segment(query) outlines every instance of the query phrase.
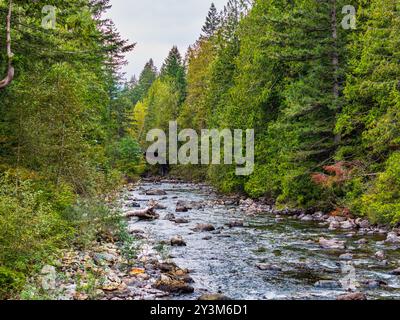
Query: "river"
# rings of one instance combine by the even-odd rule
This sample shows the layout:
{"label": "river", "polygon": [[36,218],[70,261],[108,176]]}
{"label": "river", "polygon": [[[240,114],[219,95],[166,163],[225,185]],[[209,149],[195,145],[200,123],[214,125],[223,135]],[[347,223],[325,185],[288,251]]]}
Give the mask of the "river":
{"label": "river", "polygon": [[[157,210],[161,218],[153,221],[138,221],[135,217],[130,220],[130,227],[144,230],[153,243],[167,242],[174,236],[181,235],[188,246],[166,248],[170,259],[180,267],[189,269],[195,290],[193,294],[173,297],[173,299],[197,299],[201,294],[219,292],[233,299],[332,299],[346,292],[346,288],[353,287],[358,291],[366,293],[369,299],[400,299],[400,277],[390,273],[400,264],[400,251],[398,245],[384,243],[385,235],[360,235],[356,232],[344,231],[329,231],[327,227],[315,222],[304,222],[288,217],[277,217],[271,214],[248,215],[236,205],[218,204],[214,201],[221,197],[207,185],[184,183],[167,182],[144,182],[125,194],[124,210],[132,210],[131,205],[133,201],[145,207],[148,200],[155,200],[167,209]],[[346,249],[333,250],[322,249],[318,242],[319,237],[346,241]],[[177,201],[183,201],[200,204],[187,212],[179,213],[175,212]],[[217,230],[209,232],[197,232],[193,230],[197,224],[212,224]],[[171,213],[177,217],[187,219],[188,223],[179,224],[162,218]],[[165,191],[166,195],[154,196],[145,195],[150,188]],[[236,220],[244,220],[244,227],[230,228],[226,225]],[[384,251],[386,255],[385,261],[377,260],[374,254],[378,251]],[[270,265],[263,270],[256,266],[262,264]],[[347,253],[354,256],[347,259],[342,255]],[[362,238],[367,243],[359,243]]]}

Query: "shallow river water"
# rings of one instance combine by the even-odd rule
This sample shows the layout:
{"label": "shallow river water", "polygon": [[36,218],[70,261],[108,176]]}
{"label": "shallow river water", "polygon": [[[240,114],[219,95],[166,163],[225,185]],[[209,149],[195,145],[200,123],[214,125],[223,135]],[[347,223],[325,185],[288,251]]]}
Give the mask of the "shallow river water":
{"label": "shallow river water", "polygon": [[[161,218],[154,221],[141,221],[131,220],[129,225],[145,230],[150,237],[158,242],[168,241],[174,236],[181,234],[188,246],[183,247],[168,247],[168,253],[179,267],[189,269],[194,282],[195,292],[191,295],[176,298],[195,299],[204,293],[221,293],[235,299],[335,299],[338,295],[346,293],[345,286],[355,286],[357,290],[366,293],[370,299],[400,299],[400,276],[391,275],[391,271],[399,267],[400,261],[400,247],[383,243],[385,236],[371,236],[352,234],[348,231],[333,232],[315,222],[303,222],[287,217],[280,219],[271,214],[249,216],[236,205],[216,205],[211,202],[220,197],[206,185],[144,182],[135,190],[126,195],[125,210],[132,210],[128,208],[131,201],[135,201],[145,208],[147,201],[153,199],[168,208],[164,210],[157,210]],[[329,239],[334,238],[346,241],[346,250],[324,250],[319,245],[318,240],[321,236]],[[204,208],[190,210],[184,213],[175,213],[176,205],[179,200],[206,204]],[[342,288],[321,288],[314,285],[321,280],[336,280],[342,283]],[[212,224],[217,230],[213,232],[196,232],[192,230],[199,223]],[[180,224],[162,219],[168,213],[189,220],[189,224]],[[229,228],[225,224],[239,219],[246,221],[243,228]],[[146,196],[145,191],[150,189],[164,190],[167,194],[163,196]],[[378,261],[374,256],[378,250],[383,250],[387,256],[387,262]],[[260,263],[267,263],[279,267],[272,270],[260,270],[256,265]],[[338,257],[345,253],[354,254],[352,261],[343,261]],[[368,244],[356,244],[361,238],[368,239]]]}

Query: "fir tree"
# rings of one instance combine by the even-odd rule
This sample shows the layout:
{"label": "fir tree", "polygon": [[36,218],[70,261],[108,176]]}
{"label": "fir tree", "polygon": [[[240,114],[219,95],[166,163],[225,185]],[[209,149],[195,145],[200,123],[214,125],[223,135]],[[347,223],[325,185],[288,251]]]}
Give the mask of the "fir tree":
{"label": "fir tree", "polygon": [[183,62],[182,57],[177,47],[173,46],[168,55],[163,65],[162,66],[160,74],[160,78],[165,81],[170,81],[175,89],[177,90],[179,97],[179,103],[181,104],[185,100],[186,94],[186,76],[185,67]]}
{"label": "fir tree", "polygon": [[209,38],[213,36],[216,32],[220,26],[221,20],[219,13],[218,13],[214,3],[212,3],[210,9],[206,18],[206,20],[205,24],[202,29],[203,35],[205,38]]}
{"label": "fir tree", "polygon": [[148,91],[157,77],[157,69],[154,65],[154,63],[152,59],[150,59],[145,65],[143,70],[140,75],[139,79],[137,83],[133,88],[131,93],[132,101],[134,105],[141,100],[147,95]]}

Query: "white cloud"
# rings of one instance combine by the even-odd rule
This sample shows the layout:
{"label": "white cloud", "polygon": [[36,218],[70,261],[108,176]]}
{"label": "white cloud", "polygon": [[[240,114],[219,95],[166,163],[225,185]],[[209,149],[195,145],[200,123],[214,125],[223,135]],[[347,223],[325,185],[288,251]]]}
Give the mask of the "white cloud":
{"label": "white cloud", "polygon": [[124,70],[127,74],[127,79],[134,74],[139,75],[145,63],[152,57],[158,67],[160,67],[172,46],[177,45],[180,50],[182,55],[184,55],[189,45],[195,42],[201,32],[207,13],[212,1],[217,6],[218,10],[222,9],[227,0],[152,0],[145,1],[140,0],[112,0],[110,4],[114,5],[106,15],[113,20],[122,36],[123,37],[137,43],[135,50],[126,56],[129,64]]}

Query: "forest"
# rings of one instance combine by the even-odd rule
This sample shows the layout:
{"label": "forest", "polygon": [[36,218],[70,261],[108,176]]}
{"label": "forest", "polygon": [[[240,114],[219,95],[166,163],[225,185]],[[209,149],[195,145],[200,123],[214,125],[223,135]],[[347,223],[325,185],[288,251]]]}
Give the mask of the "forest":
{"label": "forest", "polygon": [[[208,180],[222,192],[243,192],[254,198],[265,197],[276,200],[278,204],[294,207],[314,207],[339,213],[366,216],[374,222],[396,224],[400,221],[399,102],[400,85],[399,78],[399,2],[394,0],[354,1],[275,1],[261,0],[252,4],[247,1],[229,1],[223,12],[219,13],[212,5],[200,37],[189,49],[184,57],[173,47],[158,75],[150,59],[131,94],[134,98],[134,135],[141,145],[146,145],[145,134],[151,128],[168,128],[168,121],[177,119],[180,127],[193,129],[216,128],[254,129],[256,146],[255,173],[248,177],[234,175],[235,166],[171,166],[172,174],[190,179]],[[357,9],[353,18],[346,9],[342,15],[342,8],[351,5]]]}
{"label": "forest", "polygon": [[[167,131],[169,121],[177,121],[180,129],[255,129],[255,168],[250,176],[235,175],[236,165],[170,165],[168,176],[186,181],[207,182],[223,194],[237,194],[274,203],[279,208],[294,208],[320,210],[339,216],[367,218],[373,224],[399,226],[400,220],[400,1],[394,0],[229,0],[221,12],[212,5],[198,39],[183,54],[174,45],[159,71],[150,57],[139,77],[126,81],[121,69],[125,64],[125,54],[135,50],[135,43],[122,38],[111,20],[102,17],[110,7],[110,0],[0,0],[0,298],[19,298],[28,279],[66,247],[85,248],[101,237],[120,235],[125,224],[113,215],[112,203],[117,192],[124,184],[137,181],[141,175],[158,175],[159,168],[146,165],[143,155],[148,145],[145,134],[154,127]],[[57,28],[42,28],[43,8],[47,5],[57,6]]]}

